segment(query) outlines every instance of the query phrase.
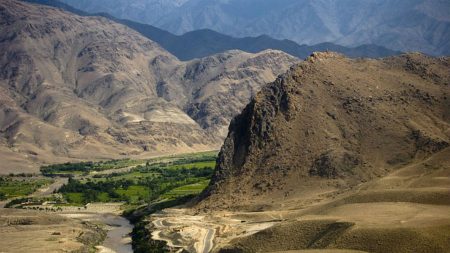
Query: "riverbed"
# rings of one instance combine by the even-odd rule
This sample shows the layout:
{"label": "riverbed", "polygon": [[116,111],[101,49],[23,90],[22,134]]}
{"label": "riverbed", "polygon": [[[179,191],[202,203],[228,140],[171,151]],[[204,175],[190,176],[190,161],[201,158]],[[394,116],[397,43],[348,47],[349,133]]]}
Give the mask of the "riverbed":
{"label": "riverbed", "polygon": [[120,203],[100,203],[98,204],[89,204],[86,209],[82,208],[81,209],[75,208],[65,208],[60,215],[70,218],[78,219],[89,222],[103,224],[105,229],[107,230],[107,236],[101,245],[96,246],[100,253],[133,253],[130,234],[133,228],[129,221],[120,215]]}

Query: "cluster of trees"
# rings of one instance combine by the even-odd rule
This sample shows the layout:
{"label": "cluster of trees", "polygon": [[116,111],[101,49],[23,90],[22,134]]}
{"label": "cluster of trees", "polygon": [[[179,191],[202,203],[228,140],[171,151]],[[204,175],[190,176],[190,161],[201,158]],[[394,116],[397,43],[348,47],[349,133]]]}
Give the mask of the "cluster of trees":
{"label": "cluster of trees", "polygon": [[73,163],[67,162],[69,163],[59,164],[55,164],[41,167],[41,171],[44,175],[47,174],[51,174],[61,172],[83,171],[89,171],[94,169],[96,163],[88,161],[90,162]]}
{"label": "cluster of trees", "polygon": [[[10,208],[16,205],[17,205],[33,201],[33,199],[31,198],[17,198],[15,199],[14,199],[9,202],[5,205],[5,208]],[[36,204],[42,204],[42,202],[36,202]]]}
{"label": "cluster of trees", "polygon": [[163,177],[173,178],[186,177],[186,176],[193,177],[209,177],[213,175],[214,169],[213,168],[209,166],[203,167],[195,167],[195,166],[190,168],[182,167],[178,169],[174,169],[166,168],[158,166],[146,166],[144,167],[140,166],[142,167],[137,167],[136,170],[142,173],[153,173],[161,175]]}
{"label": "cluster of trees", "polygon": [[113,181],[111,180],[95,182],[90,181],[85,183],[79,181],[69,177],[68,183],[62,186],[59,190],[60,193],[82,193],[84,203],[87,203],[100,201],[100,194],[104,192],[108,194],[108,197],[114,200],[121,201],[129,201],[129,199],[124,196],[122,196],[116,192],[116,189],[128,189],[130,186],[136,184],[131,180],[125,180],[127,179]]}
{"label": "cluster of trees", "polygon": [[203,162],[211,162],[216,161],[216,157],[214,156],[204,156],[202,157],[198,157],[190,158],[188,157],[179,159],[170,163],[173,165],[180,165],[196,163]]}
{"label": "cluster of trees", "polygon": [[11,182],[12,180],[12,178],[4,177],[0,177],[0,186],[6,183],[7,182]]}
{"label": "cluster of trees", "polygon": [[9,173],[9,175],[7,176],[12,177],[32,177],[36,176],[36,174],[30,173],[18,173],[20,174]]}
{"label": "cluster of trees", "polygon": [[103,191],[107,192],[109,188],[110,189],[115,189],[119,188],[128,189],[129,186],[134,185],[134,181],[126,179],[116,180],[109,180],[96,182],[90,181],[83,183],[79,181],[72,178],[69,178],[68,182],[69,183],[62,186],[59,191],[60,192],[64,193],[69,192],[82,192],[85,190],[89,189],[99,191]]}
{"label": "cluster of trees", "polygon": [[95,162],[90,161],[86,162],[73,163],[67,162],[68,163],[50,165],[46,166],[41,166],[40,170],[44,176],[51,176],[58,173],[71,172],[77,171],[84,172],[99,171],[111,169],[120,168],[125,166],[132,162],[130,159],[123,159],[121,160],[115,160]]}

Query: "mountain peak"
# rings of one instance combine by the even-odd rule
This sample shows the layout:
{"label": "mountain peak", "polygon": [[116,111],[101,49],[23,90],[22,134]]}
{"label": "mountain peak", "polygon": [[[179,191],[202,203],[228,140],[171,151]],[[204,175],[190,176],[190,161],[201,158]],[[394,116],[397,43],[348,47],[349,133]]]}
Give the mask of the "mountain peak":
{"label": "mountain peak", "polygon": [[221,150],[215,174],[209,188],[204,194],[205,200],[198,206],[210,208],[233,208],[242,209],[259,207],[277,208],[291,198],[306,203],[317,196],[311,193],[327,191],[339,192],[393,171],[399,165],[422,159],[449,146],[450,142],[448,115],[450,116],[447,85],[449,78],[449,58],[440,59],[418,54],[410,54],[376,60],[370,59],[350,59],[332,52],[314,54],[305,61],[292,68],[273,83],[264,88],[231,123],[228,135]]}

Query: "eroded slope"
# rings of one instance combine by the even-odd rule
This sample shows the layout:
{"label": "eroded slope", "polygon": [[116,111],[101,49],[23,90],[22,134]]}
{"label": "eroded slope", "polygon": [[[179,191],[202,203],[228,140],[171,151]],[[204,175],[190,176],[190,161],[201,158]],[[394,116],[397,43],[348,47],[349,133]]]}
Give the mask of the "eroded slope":
{"label": "eroded slope", "polygon": [[[249,54],[237,51],[188,62],[181,62],[158,45],[130,29],[103,18],[77,16],[57,9],[10,0],[0,2],[0,64],[2,68],[0,75],[0,101],[1,155],[5,162],[2,166],[2,174],[21,170],[36,170],[36,163],[62,162],[72,159],[100,159],[149,155],[158,153],[195,151],[217,148],[225,136],[224,132],[216,134],[218,130],[223,129],[234,115],[238,113],[261,85],[273,79],[299,60],[278,51],[267,51],[256,54]],[[236,95],[231,103],[220,102]]]}

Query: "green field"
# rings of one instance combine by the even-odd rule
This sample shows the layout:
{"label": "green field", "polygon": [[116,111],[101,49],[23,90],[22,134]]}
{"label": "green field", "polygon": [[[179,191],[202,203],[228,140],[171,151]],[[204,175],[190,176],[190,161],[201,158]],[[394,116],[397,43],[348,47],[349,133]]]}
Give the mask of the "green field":
{"label": "green field", "polygon": [[24,178],[19,179],[8,177],[0,177],[0,199],[6,199],[18,197],[22,197],[33,193],[38,189],[46,185],[46,184],[50,184],[52,180],[48,179]]}
{"label": "green field", "polygon": [[65,193],[64,195],[66,199],[69,203],[72,203],[78,205],[82,205],[83,203],[83,194],[81,193]]}
{"label": "green field", "polygon": [[206,179],[193,184],[186,185],[179,187],[173,189],[167,192],[162,195],[162,198],[167,199],[175,199],[188,195],[196,195],[202,192],[208,185],[210,180]]}

